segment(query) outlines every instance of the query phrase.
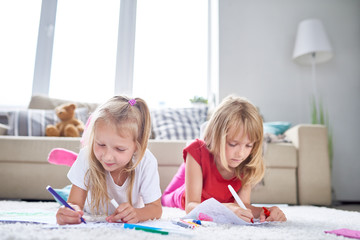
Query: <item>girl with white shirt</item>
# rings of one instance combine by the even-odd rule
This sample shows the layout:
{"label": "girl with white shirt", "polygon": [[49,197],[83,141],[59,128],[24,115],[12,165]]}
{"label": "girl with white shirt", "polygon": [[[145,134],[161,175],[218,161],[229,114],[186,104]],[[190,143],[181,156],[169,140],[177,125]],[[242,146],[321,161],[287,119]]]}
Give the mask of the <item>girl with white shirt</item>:
{"label": "girl with white shirt", "polygon": [[[157,164],[157,160],[147,148],[151,127],[149,110],[144,100],[140,98],[131,99],[121,96],[115,96],[99,107],[92,115],[88,128],[84,133],[84,146],[80,151],[77,159],[69,171],[68,176],[72,184],[68,202],[76,211],[64,207],[60,207],[56,215],[58,224],[80,224],[84,211],[96,214],[108,214],[106,221],[111,222],[122,222],[135,223],[160,218],[162,213],[162,208],[160,199],[161,194]],[[116,209],[110,202],[113,198],[119,205]]]}

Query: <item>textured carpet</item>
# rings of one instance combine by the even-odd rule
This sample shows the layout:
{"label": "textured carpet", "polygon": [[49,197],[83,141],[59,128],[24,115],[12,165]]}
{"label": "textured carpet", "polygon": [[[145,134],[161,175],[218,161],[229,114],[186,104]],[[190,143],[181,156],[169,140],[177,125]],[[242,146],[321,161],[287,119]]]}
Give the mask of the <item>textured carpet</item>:
{"label": "textured carpet", "polygon": [[[193,230],[189,229],[179,229],[186,234],[178,234],[162,235],[154,233],[124,229],[119,225],[118,227],[108,226],[88,227],[84,228],[64,227],[58,227],[55,223],[55,213],[60,204],[53,202],[30,202],[8,201],[0,201],[0,235],[0,239],[75,239],[79,240],[102,239],[194,239],[215,239],[219,240],[232,239],[350,239],[344,237],[326,233],[323,231],[327,231],[344,228],[355,230],[360,230],[360,212],[346,211],[323,207],[307,206],[286,206],[282,207],[289,221],[283,223],[269,223],[261,225],[248,225],[244,226],[236,225],[220,225],[205,227],[199,227]],[[184,216],[185,212],[178,209],[168,208],[164,208],[161,220],[153,221],[152,224],[163,227],[174,225],[169,221]],[[103,216],[94,217],[86,216],[87,221],[99,221],[103,220]],[[23,221],[46,222],[49,224],[23,223],[15,222],[20,220]],[[13,220],[13,222],[4,222],[4,220]]]}

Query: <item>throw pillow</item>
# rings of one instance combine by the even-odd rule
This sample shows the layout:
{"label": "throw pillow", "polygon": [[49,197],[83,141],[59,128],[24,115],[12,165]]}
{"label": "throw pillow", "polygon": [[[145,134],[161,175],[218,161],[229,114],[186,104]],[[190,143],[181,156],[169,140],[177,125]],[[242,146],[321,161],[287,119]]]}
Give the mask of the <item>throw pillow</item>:
{"label": "throw pillow", "polygon": [[207,112],[208,108],[205,106],[200,107],[186,108],[169,108],[153,110],[151,112],[152,128],[154,135],[154,139],[180,140],[191,140],[200,137],[200,128],[201,124],[205,122],[207,118]]}
{"label": "throw pillow", "polygon": [[0,123],[0,135],[6,135],[9,128],[8,126]]}
{"label": "throw pillow", "polygon": [[264,122],[263,125],[264,129],[264,133],[270,133],[276,135],[280,135],[284,133],[284,132],[290,128],[291,124],[290,122],[276,121],[278,122]]}
{"label": "throw pillow", "polygon": [[[29,109],[25,109],[23,110],[10,110],[7,112],[9,123],[8,135],[21,136],[45,136],[45,129],[48,124],[56,124],[59,120],[54,110]],[[87,108],[77,108],[75,111],[76,117],[85,123],[88,117],[88,112]]]}

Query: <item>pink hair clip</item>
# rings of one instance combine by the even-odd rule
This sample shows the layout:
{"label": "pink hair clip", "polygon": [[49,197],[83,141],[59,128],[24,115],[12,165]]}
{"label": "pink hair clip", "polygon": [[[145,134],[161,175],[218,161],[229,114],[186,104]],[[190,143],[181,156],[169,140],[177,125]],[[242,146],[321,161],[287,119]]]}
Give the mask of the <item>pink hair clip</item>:
{"label": "pink hair clip", "polygon": [[128,101],[131,106],[134,106],[136,104],[136,100],[135,99],[131,99]]}

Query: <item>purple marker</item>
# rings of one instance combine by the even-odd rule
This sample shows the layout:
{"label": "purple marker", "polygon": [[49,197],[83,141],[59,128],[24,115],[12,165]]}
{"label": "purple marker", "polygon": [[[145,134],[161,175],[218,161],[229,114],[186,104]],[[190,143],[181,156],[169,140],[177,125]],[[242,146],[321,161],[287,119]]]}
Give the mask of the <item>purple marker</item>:
{"label": "purple marker", "polygon": [[[74,211],[76,210],[70,206],[51,186],[48,185],[46,188],[53,196],[65,206],[73,210]],[[86,224],[85,220],[81,217],[81,221]]]}

